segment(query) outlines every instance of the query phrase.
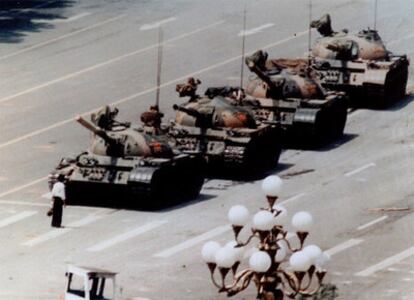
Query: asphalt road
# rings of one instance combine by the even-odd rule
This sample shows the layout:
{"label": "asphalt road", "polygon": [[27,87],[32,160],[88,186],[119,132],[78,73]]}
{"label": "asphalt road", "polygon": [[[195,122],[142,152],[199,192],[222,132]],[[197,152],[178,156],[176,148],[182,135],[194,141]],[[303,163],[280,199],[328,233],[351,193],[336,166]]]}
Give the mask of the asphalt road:
{"label": "asphalt road", "polygon": [[[253,212],[265,204],[259,180],[250,182],[210,179],[196,201],[154,212],[131,211],[89,207],[68,207],[64,212],[64,229],[52,230],[46,214],[49,202],[41,196],[48,191],[45,177],[62,156],[77,154],[87,147],[91,135],[73,121],[77,115],[90,113],[105,104],[118,105],[121,119],[138,122],[140,113],[155,101],[157,30],[140,30],[141,26],[162,22],[165,36],[162,76],[161,107],[169,119],[173,116],[171,105],[180,101],[174,90],[176,84],[191,75],[202,79],[202,90],[212,85],[239,84],[241,39],[238,35],[242,27],[243,0],[176,0],[166,1],[100,0],[68,1],[30,1],[26,8],[0,7],[0,64],[1,68],[0,89],[0,299],[58,299],[65,289],[65,270],[68,262],[118,270],[123,299],[226,299],[214,289],[200,254],[203,243],[211,238],[224,243],[232,237],[226,215],[229,208],[236,204],[246,205]],[[332,254],[327,280],[338,286],[341,299],[414,299],[414,250],[411,235],[414,223],[410,211],[382,212],[373,208],[413,208],[414,192],[413,161],[414,139],[411,115],[414,111],[413,96],[408,95],[404,100],[384,111],[359,110],[350,114],[343,139],[318,151],[287,150],[282,154],[280,167],[270,172],[285,177],[285,185],[281,197],[291,216],[297,211],[309,210],[317,222],[308,240]],[[247,28],[251,33],[246,39],[247,53],[263,47],[273,56],[302,56],[307,48],[308,7],[306,1],[256,0],[247,3]],[[414,37],[412,33],[414,2],[397,0],[379,2],[377,27],[392,52],[413,54]],[[351,32],[374,25],[373,0],[338,0],[334,1],[313,0],[313,16],[330,12],[335,29],[348,28]],[[254,299],[254,290],[250,289],[234,299]]]}

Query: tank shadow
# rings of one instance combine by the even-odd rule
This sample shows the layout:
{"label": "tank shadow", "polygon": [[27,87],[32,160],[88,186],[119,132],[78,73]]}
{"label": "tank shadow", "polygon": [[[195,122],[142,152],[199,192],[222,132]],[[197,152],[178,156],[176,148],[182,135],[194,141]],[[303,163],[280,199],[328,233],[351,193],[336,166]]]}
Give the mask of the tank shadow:
{"label": "tank shadow", "polygon": [[54,19],[64,19],[62,12],[63,8],[73,5],[76,1],[72,0],[31,0],[19,1],[5,0],[0,2],[0,42],[5,43],[20,43],[29,32],[38,32],[45,29],[49,29],[55,27],[51,24],[47,22]]}
{"label": "tank shadow", "polygon": [[396,111],[400,110],[404,108],[410,103],[414,100],[414,93],[410,93],[401,99],[390,102],[388,105],[383,105],[376,103],[373,99],[372,101],[354,100],[354,101],[350,103],[350,107],[353,111],[355,110],[362,109],[366,109],[378,111],[385,111],[387,110],[392,111]]}
{"label": "tank shadow", "polygon": [[357,135],[359,134],[352,134],[344,133],[343,136],[333,141],[324,143],[320,145],[299,144],[295,143],[288,143],[284,146],[288,149],[299,150],[306,150],[322,152],[331,150],[337,148],[350,141],[359,136]]}

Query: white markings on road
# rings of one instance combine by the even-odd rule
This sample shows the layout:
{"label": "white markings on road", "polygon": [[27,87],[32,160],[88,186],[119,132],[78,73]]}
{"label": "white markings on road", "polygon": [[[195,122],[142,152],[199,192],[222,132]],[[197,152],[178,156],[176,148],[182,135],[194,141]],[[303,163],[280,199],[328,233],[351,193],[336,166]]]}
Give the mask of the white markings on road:
{"label": "white markings on road", "polygon": [[364,277],[370,276],[377,272],[395,264],[405,259],[414,255],[414,247],[411,247],[406,250],[388,258],[366,269],[355,274],[355,276],[359,276]]}
{"label": "white markings on road", "polygon": [[21,244],[24,246],[32,247],[34,246],[50,240],[61,236],[71,231],[76,227],[80,227],[85,226],[98,220],[102,218],[104,216],[102,215],[92,214],[80,220],[67,224],[64,228],[60,228],[54,229],[46,233],[35,238],[29,240]]}
{"label": "white markings on road", "polygon": [[328,255],[332,256],[348,249],[357,245],[358,245],[364,241],[361,239],[351,239],[334,247],[325,251]]}
{"label": "white markings on road", "polygon": [[362,225],[357,228],[357,230],[362,230],[374,225],[382,221],[387,219],[389,217],[386,215],[381,217],[380,217],[374,220]]}
{"label": "white markings on road", "polygon": [[29,202],[21,201],[16,201],[4,200],[0,200],[0,204],[13,205],[33,206],[46,207],[50,207],[50,204],[42,203]]}
{"label": "white markings on road", "polygon": [[284,201],[281,202],[281,204],[286,204],[290,202],[292,202],[301,198],[307,194],[305,193],[302,193],[298,194],[289,198]]}
{"label": "white markings on road", "polygon": [[89,12],[84,12],[65,19],[57,19],[49,21],[49,23],[67,23],[75,21],[90,15],[92,14]]}
{"label": "white markings on road", "polygon": [[354,170],[344,174],[345,177],[349,177],[361,172],[369,168],[374,167],[377,165],[374,163],[369,163]]}
{"label": "white markings on road", "polygon": [[88,31],[115,21],[124,17],[125,17],[125,14],[122,14],[99,23],[97,23],[88,27],[86,27],[82,29],[76,30],[67,34],[61,35],[58,37],[30,46],[18,51],[8,54],[1,56],[0,59],[1,60],[16,56],[23,53],[45,46],[64,39],[70,37],[74,36],[80,33]]}
{"label": "white markings on road", "polygon": [[152,255],[155,257],[166,258],[171,256],[177,253],[192,247],[202,242],[210,239],[231,230],[231,226],[229,225],[224,225],[226,226],[221,226],[186,241],[156,254]]}
{"label": "white markings on road", "polygon": [[165,24],[176,20],[178,18],[173,17],[169,17],[171,18],[164,19],[157,22],[145,24],[140,27],[140,29],[141,31],[153,29]]}
{"label": "white markings on road", "polygon": [[238,36],[247,36],[255,34],[263,31],[263,30],[274,26],[274,23],[268,23],[248,30],[242,31],[239,32]]}
{"label": "white markings on road", "polygon": [[47,176],[40,178],[23,185],[19,186],[7,191],[0,194],[0,198],[2,198],[7,195],[14,193],[21,190],[39,183],[46,180],[49,177]]}
{"label": "white markings on road", "polygon": [[[13,144],[17,143],[21,141],[35,136],[45,132],[59,127],[67,124],[75,120],[77,116],[55,123],[51,125],[34,131],[16,138],[8,141],[0,145],[0,149]],[[237,61],[241,58],[241,54],[223,61],[216,64],[211,65],[207,67],[186,75],[161,84],[161,88],[173,85],[180,81],[185,80],[189,77],[193,77],[200,74],[217,68],[225,65],[232,62]],[[150,93],[156,90],[158,87],[153,87],[146,90],[136,93],[113,102],[107,105],[116,105],[136,99],[136,98]],[[283,44],[306,34],[309,31],[303,31],[292,36],[267,45],[260,48],[264,50]],[[216,26],[223,23],[225,21],[221,21],[197,30],[186,34],[186,36],[205,30],[209,27]],[[81,114],[84,115],[89,115],[92,113],[97,111],[100,107]],[[156,47],[158,45],[154,45],[137,51],[141,52],[148,49]],[[184,37],[182,36],[171,39],[165,42],[170,42],[178,39]],[[131,53],[127,55],[132,55]]]}
{"label": "white markings on road", "polygon": [[98,252],[130,239],[154,229],[159,227],[168,222],[164,221],[155,221],[150,223],[149,223],[122,234],[114,237],[110,239],[104,241],[86,249],[86,251],[91,252]]}
{"label": "white markings on road", "polygon": [[[0,103],[4,103],[20,96],[25,95],[30,93],[55,84],[64,81],[84,74],[89,72],[122,60],[129,57],[139,54],[157,47],[159,44],[155,44],[139,49],[108,60],[86,68],[77,71],[41,84],[28,89],[9,96],[4,97],[0,99]],[[220,21],[184,34],[178,36],[170,39],[163,42],[163,44],[174,41],[182,39],[189,36],[200,32],[223,23],[225,21]]]}
{"label": "white markings on road", "polygon": [[24,211],[22,212],[4,219],[0,220],[0,229],[9,225],[17,222],[32,216],[38,213],[37,211]]}

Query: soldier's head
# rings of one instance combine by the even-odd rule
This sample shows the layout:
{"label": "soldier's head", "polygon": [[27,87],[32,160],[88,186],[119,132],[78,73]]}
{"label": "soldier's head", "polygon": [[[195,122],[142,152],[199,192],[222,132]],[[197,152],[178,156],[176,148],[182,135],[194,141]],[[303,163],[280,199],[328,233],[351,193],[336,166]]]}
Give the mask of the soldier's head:
{"label": "soldier's head", "polygon": [[57,181],[62,182],[64,181],[65,177],[63,174],[59,174],[57,178]]}

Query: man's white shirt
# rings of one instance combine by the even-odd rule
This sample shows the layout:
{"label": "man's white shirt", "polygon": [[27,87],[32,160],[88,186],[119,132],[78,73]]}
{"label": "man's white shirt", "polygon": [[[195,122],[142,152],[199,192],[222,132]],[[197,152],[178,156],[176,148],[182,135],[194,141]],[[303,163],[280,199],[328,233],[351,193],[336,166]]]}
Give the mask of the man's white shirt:
{"label": "man's white shirt", "polygon": [[65,190],[65,185],[61,182],[57,181],[53,186],[51,194],[52,194],[52,197],[58,197],[64,200],[66,199]]}

